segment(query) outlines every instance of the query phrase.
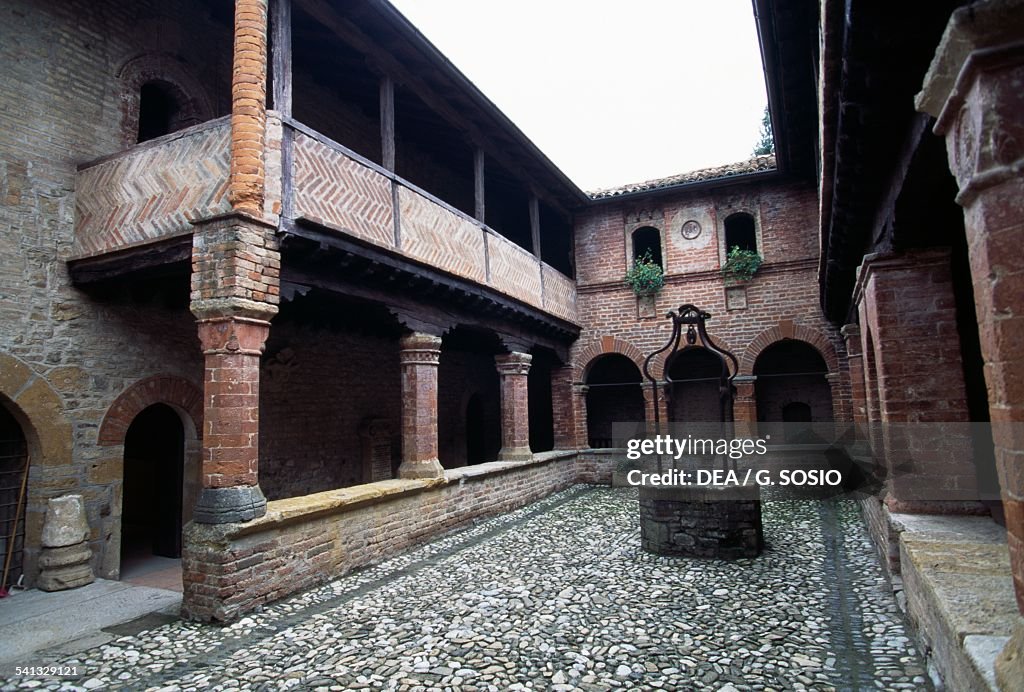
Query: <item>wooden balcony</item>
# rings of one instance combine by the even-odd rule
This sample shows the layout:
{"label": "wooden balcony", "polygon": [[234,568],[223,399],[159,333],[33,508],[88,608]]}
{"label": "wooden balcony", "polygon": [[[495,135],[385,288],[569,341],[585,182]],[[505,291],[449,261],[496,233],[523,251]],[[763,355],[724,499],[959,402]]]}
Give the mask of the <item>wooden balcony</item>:
{"label": "wooden balcony", "polygon": [[[563,320],[575,322],[576,282],[475,219],[385,169],[300,123],[282,120],[272,113],[268,123],[265,215],[269,221],[320,227],[491,289]],[[229,119],[221,118],[148,142],[80,167],[77,175],[75,233],[72,265],[124,251],[158,245],[175,238],[182,238],[178,252],[183,252],[185,235],[190,237],[194,223],[231,211],[226,196],[230,156]]]}

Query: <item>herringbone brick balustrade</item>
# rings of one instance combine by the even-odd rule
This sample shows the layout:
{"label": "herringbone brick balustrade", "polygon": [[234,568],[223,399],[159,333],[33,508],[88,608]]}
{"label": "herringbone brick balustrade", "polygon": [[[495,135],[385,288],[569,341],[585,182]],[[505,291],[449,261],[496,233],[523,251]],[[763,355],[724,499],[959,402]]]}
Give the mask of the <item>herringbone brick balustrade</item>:
{"label": "herringbone brick balustrade", "polygon": [[168,136],[154,145],[141,147],[83,169],[77,175],[75,200],[76,220],[74,255],[87,256],[192,232],[192,221],[225,213],[230,210],[226,195],[229,169],[229,124],[225,118]]}
{"label": "herringbone brick balustrade", "polygon": [[576,287],[574,282],[560,272],[547,265],[543,265],[543,287],[544,309],[557,316],[570,321],[576,321]]}
{"label": "herringbone brick balustrade", "polygon": [[500,236],[492,235],[488,238],[491,285],[501,292],[536,306],[542,306],[542,294],[540,274],[540,266],[534,255]]}
{"label": "herringbone brick balustrade", "polygon": [[399,194],[402,246],[403,253],[434,266],[481,283],[486,281],[486,271],[483,232],[479,227],[407,188],[399,187]]}
{"label": "herringbone brick balustrade", "polygon": [[296,215],[346,232],[364,240],[387,247],[394,247],[393,207],[390,181],[375,171],[301,133],[296,133],[294,147],[294,183]]}

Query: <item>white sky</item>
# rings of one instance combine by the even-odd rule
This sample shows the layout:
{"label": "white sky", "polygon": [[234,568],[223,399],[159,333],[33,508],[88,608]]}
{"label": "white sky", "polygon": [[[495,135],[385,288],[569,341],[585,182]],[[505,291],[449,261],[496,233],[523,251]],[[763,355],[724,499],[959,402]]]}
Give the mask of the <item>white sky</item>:
{"label": "white sky", "polygon": [[746,159],[757,142],[766,96],[751,0],[390,0],[414,24],[564,172],[584,190],[621,185]]}

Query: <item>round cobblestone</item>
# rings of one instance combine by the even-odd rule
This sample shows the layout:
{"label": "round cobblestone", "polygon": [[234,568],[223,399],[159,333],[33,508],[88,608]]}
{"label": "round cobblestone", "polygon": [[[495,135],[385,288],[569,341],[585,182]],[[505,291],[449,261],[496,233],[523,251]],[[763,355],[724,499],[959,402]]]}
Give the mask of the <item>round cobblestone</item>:
{"label": "round cobblestone", "polygon": [[666,557],[641,551],[636,490],[576,486],[518,511],[498,517],[271,606],[222,628],[181,621],[117,640],[61,661],[84,673],[78,680],[6,680],[1,689],[262,690],[584,690],[653,689],[679,690],[928,689],[926,670],[884,579],[853,501],[765,501],[764,508],[765,552],[759,557],[729,561]]}

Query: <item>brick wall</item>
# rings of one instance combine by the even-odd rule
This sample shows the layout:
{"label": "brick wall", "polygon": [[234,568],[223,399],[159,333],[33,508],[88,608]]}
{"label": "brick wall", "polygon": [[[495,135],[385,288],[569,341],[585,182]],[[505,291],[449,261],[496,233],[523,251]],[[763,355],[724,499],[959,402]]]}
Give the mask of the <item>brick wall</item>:
{"label": "brick wall", "polygon": [[403,186],[398,191],[400,209],[402,252],[415,258],[460,276],[484,283],[487,277],[485,245],[484,235],[480,228],[467,220],[454,214],[419,194]]}
{"label": "brick wall", "polygon": [[[597,207],[579,214],[576,226],[576,250],[579,321],[584,328],[571,356],[579,378],[595,352],[623,352],[623,344],[643,356],[663,346],[671,330],[664,313],[684,303],[693,303],[714,315],[707,325],[713,338],[747,363],[740,374],[749,374],[756,356],[764,346],[756,338],[768,329],[781,326],[781,336],[814,338],[832,349],[823,355],[827,363],[845,363],[845,347],[837,330],[825,320],[818,305],[816,195],[812,186],[784,183],[757,183],[749,185]],[[739,288],[745,296],[745,309],[729,309],[726,302],[726,286],[718,271],[724,255],[723,220],[735,211],[753,214],[764,264],[753,280]],[[640,312],[637,298],[623,281],[627,266],[629,230],[642,225],[653,225],[662,231],[666,269],[666,286],[657,294],[652,310]],[[838,420],[849,414],[849,376],[842,370],[833,381],[834,407]],[[702,225],[697,239],[686,239],[681,226],[691,219]],[[603,348],[613,341],[621,345]]]}
{"label": "brick wall", "polygon": [[260,454],[260,485],[268,499],[274,500],[355,485],[364,482],[364,470],[359,435],[361,426],[369,419],[382,419],[390,423],[393,464],[396,468],[400,460],[400,426],[399,413],[400,379],[397,339],[298,325],[290,321],[273,325],[261,369]]}
{"label": "brick wall", "polygon": [[[439,367],[438,404],[438,432],[439,458],[444,469],[496,460],[501,445],[499,380],[492,355],[445,348],[443,344]],[[482,458],[467,459],[467,426],[469,422],[482,423],[483,433],[484,453]],[[482,409],[477,412],[481,419],[470,421],[467,409],[470,399],[475,393],[480,397],[476,400]]]}
{"label": "brick wall", "polygon": [[542,306],[542,289],[540,267],[534,255],[504,237],[494,234],[488,234],[488,257],[490,269],[490,284],[498,290],[532,305]]}
{"label": "brick wall", "polygon": [[173,141],[161,141],[88,167],[79,173],[76,182],[76,226],[74,254],[78,256],[96,254],[192,232],[191,221],[224,213],[230,210],[225,193],[224,182],[227,178],[229,161],[229,122],[225,119],[219,119],[206,126],[196,126]]}

